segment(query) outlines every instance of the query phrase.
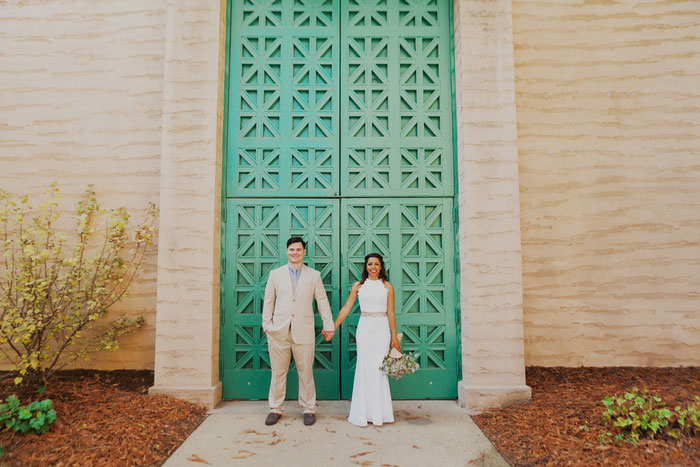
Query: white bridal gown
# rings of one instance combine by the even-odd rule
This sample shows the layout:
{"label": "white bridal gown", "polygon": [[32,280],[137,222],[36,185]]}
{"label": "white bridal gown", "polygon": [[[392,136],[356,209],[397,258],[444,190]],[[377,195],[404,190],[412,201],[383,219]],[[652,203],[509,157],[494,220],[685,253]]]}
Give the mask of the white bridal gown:
{"label": "white bridal gown", "polygon": [[394,422],[392,403],[388,378],[380,369],[384,358],[389,350],[391,339],[391,333],[387,316],[387,298],[388,292],[381,280],[371,280],[367,279],[359,289],[358,293],[361,315],[356,333],[357,351],[357,359],[350,410],[348,421],[354,425],[367,426],[368,422],[376,426],[380,426],[384,423]]}

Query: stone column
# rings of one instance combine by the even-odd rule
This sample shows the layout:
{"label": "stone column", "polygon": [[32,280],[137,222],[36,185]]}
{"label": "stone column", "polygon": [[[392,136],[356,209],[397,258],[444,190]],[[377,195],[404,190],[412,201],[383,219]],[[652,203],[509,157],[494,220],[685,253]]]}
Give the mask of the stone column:
{"label": "stone column", "polygon": [[224,78],[226,1],[213,2],[206,0],[169,0],[167,8],[166,44],[164,78],[159,246],[158,255],[155,372],[155,385],[149,389],[149,394],[168,394],[212,408],[221,398],[221,386],[218,373],[219,325],[220,237],[221,169]]}
{"label": "stone column", "polygon": [[459,403],[471,409],[507,406],[528,400],[532,392],[525,383],[522,303],[522,275],[517,140],[513,53],[512,0],[454,0],[455,34],[459,196],[459,239],[461,278],[462,380],[458,385]]}

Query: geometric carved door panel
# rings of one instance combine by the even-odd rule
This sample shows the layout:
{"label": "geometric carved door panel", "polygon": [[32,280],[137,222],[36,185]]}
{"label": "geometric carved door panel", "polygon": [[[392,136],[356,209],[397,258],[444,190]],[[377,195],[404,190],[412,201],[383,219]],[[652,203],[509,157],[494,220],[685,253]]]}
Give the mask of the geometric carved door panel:
{"label": "geometric carved door panel", "polygon": [[339,192],[338,136],[339,132],[339,102],[338,2],[329,0],[277,0],[265,1],[245,0],[234,2],[232,16],[230,84],[229,109],[229,146],[227,153],[227,196],[264,197],[337,196]]}
{"label": "geometric carved door panel", "polygon": [[[422,369],[415,375],[391,384],[393,398],[456,398],[458,358],[454,237],[454,154],[451,25],[451,0],[231,0],[227,102],[224,188],[225,214],[223,222],[220,361],[224,398],[267,398],[270,372],[266,338],[261,328],[262,299],[268,272],[286,262],[285,242],[291,235],[300,235],[308,241],[306,263],[321,271],[334,316],[360,273],[364,255],[374,251],[383,253],[396,294],[397,322],[403,334],[403,349],[415,353]],[[324,343],[318,333],[314,369],[319,399],[350,397],[356,352],[354,334],[359,317],[355,309],[331,343]],[[296,371],[291,371],[286,396],[296,398]]]}
{"label": "geometric carved door panel", "polygon": [[343,196],[454,196],[453,168],[452,97],[450,73],[450,1],[427,0],[421,1],[376,1],[370,11],[363,0],[342,1],[342,16],[348,20],[342,27],[341,64],[341,107],[341,173],[347,175],[340,181]]}
{"label": "geometric carved door panel", "polygon": [[[223,337],[221,346],[222,378],[228,397],[256,399],[266,397],[270,379],[270,369],[266,337],[261,326],[262,307],[267,276],[271,270],[286,262],[286,241],[290,236],[299,235],[307,240],[307,265],[320,271],[331,307],[335,311],[339,306],[339,271],[335,257],[338,248],[338,200],[276,200],[246,199],[227,201],[227,224],[226,251],[222,295]],[[322,398],[337,398],[339,387],[339,340],[326,343],[318,331],[317,335],[314,371],[318,396]],[[293,366],[288,378],[288,397],[296,397],[298,379]],[[320,316],[315,313],[316,327],[322,328]]]}
{"label": "geometric carved door panel", "polygon": [[[360,277],[366,252],[379,252],[384,256],[389,278],[395,288],[396,318],[403,333],[402,348],[414,354],[421,367],[417,375],[397,381],[392,381],[392,395],[396,398],[419,398],[456,397],[456,380],[458,368],[456,349],[455,297],[456,275],[454,265],[453,213],[451,199],[439,198],[428,200],[409,198],[384,199],[371,202],[365,199],[344,199],[341,211],[342,236],[341,241],[342,262],[346,264],[341,282],[345,291]],[[356,353],[354,339],[359,313],[351,313],[342,331],[343,342],[349,342],[341,350],[342,393],[344,398],[351,395]]]}

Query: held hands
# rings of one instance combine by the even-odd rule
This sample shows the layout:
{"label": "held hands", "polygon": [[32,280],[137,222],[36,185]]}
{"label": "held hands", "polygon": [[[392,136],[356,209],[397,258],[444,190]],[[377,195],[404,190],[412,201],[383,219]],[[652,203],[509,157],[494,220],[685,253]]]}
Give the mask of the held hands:
{"label": "held hands", "polygon": [[326,342],[330,342],[334,335],[334,331],[328,331],[322,330],[322,334]]}

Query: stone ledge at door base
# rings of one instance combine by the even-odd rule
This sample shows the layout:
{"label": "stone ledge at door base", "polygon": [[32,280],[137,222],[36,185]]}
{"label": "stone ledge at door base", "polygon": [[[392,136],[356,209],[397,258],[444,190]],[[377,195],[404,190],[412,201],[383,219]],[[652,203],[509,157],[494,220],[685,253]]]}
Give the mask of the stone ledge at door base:
{"label": "stone ledge at door base", "polygon": [[222,383],[220,382],[212,386],[199,386],[195,387],[187,386],[153,386],[149,388],[148,395],[165,395],[188,401],[202,406],[211,411],[222,399]]}
{"label": "stone ledge at door base", "polygon": [[480,386],[470,385],[460,382],[458,385],[458,401],[461,407],[464,407],[470,410],[483,410],[491,408],[502,408],[526,402],[531,399],[531,388],[525,385],[513,386]]}

